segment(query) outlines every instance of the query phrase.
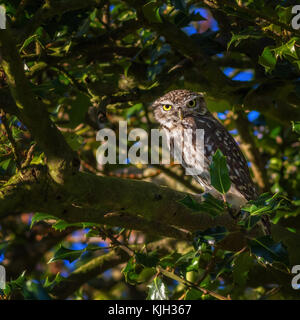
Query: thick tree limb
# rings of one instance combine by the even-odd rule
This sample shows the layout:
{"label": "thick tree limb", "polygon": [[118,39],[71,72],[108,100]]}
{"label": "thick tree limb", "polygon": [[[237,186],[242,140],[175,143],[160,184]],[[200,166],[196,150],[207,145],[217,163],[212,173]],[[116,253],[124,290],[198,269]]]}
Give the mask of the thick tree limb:
{"label": "thick tree limb", "polygon": [[45,152],[48,162],[50,174],[57,182],[62,182],[65,178],[66,173],[70,173],[78,169],[79,162],[77,156],[66,142],[60,132],[50,120],[45,106],[35,98],[31,90],[29,81],[25,77],[23,64],[18,53],[10,29],[0,31],[0,44],[1,64],[5,72],[11,93],[14,99],[19,112],[19,117],[25,126],[27,126],[36,141]]}
{"label": "thick tree limb", "polygon": [[108,253],[97,257],[91,260],[77,269],[67,278],[56,285],[50,292],[52,296],[56,299],[62,300],[65,299],[78,289],[85,283],[106,271],[119,265],[125,262],[129,259],[129,255],[124,251],[119,248],[115,250],[112,250]]}
{"label": "thick tree limb", "polygon": [[[246,234],[237,226],[236,221],[226,212],[215,218],[204,212],[194,213],[177,201],[184,198],[186,194],[148,182],[122,179],[113,177],[103,177],[80,172],[74,175],[62,186],[56,183],[49,176],[45,167],[33,167],[11,179],[0,191],[0,217],[23,212],[42,212],[49,213],[61,219],[71,222],[91,222],[134,229],[162,236],[166,236],[188,240],[190,236],[186,231],[191,232],[198,230],[205,230],[212,227],[223,226],[230,231],[230,235],[224,240],[224,246],[233,250],[240,250],[246,243]],[[258,230],[252,231],[257,235]]]}

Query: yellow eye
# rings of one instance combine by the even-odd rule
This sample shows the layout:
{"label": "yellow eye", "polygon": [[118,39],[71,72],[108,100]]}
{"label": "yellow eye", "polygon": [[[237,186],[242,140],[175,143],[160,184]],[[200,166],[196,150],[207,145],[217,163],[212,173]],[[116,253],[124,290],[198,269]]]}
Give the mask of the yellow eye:
{"label": "yellow eye", "polygon": [[190,100],[187,104],[188,107],[192,108],[196,106],[196,99],[192,100]]}
{"label": "yellow eye", "polygon": [[170,111],[172,109],[172,105],[166,104],[168,105],[163,105],[163,109],[166,111]]}

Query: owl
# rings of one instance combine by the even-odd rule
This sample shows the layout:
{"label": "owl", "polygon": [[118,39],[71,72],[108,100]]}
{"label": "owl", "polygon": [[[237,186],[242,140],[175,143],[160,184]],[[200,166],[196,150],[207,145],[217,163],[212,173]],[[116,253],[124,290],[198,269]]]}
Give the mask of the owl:
{"label": "owl", "polygon": [[226,201],[231,205],[233,209],[238,211],[247,201],[257,198],[258,194],[249,172],[247,162],[238,145],[234,139],[220,122],[214,118],[207,108],[203,95],[201,93],[197,93],[186,90],[174,90],[157,99],[152,105],[155,119],[158,121],[164,130],[170,144],[172,153],[176,155],[174,148],[174,144],[185,128],[190,129],[192,133],[193,137],[190,141],[182,141],[186,144],[181,155],[181,164],[185,167],[187,163],[190,163],[189,158],[195,156],[195,136],[196,129],[204,129],[204,148],[201,148],[201,154],[196,156],[202,161],[202,170],[198,170],[194,177],[204,189],[204,193],[209,193],[214,197],[222,199],[222,195],[211,185],[209,169],[213,156],[217,149],[220,149],[226,158],[230,178],[232,183],[230,189],[226,195]]}

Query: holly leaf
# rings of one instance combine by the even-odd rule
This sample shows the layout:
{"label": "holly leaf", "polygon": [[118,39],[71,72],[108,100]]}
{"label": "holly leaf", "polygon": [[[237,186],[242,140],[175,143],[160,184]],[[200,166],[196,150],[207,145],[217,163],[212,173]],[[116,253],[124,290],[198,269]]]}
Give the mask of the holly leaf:
{"label": "holly leaf", "polygon": [[33,280],[27,280],[23,287],[23,293],[25,300],[51,300],[51,299],[48,293],[45,289],[41,284],[40,282],[37,282]]}
{"label": "holly leaf", "polygon": [[262,54],[259,58],[259,64],[260,64],[264,67],[266,72],[268,73],[272,71],[275,68],[276,64],[276,58],[274,53],[269,47],[265,47]]}
{"label": "holly leaf", "polygon": [[57,217],[54,217],[53,215],[45,213],[35,213],[31,220],[31,223],[30,228],[32,228],[32,226],[36,223],[40,221],[51,220],[57,220]]}
{"label": "holly leaf", "polygon": [[188,289],[185,295],[184,300],[202,300],[203,292],[200,291],[192,288],[190,289]]}
{"label": "holly leaf", "polygon": [[142,7],[142,10],[144,15],[149,22],[160,23],[162,23],[162,20],[159,12],[159,8],[156,2],[157,1],[150,1]]}
{"label": "holly leaf", "polygon": [[253,216],[254,215],[245,214],[242,218],[238,223],[238,225],[242,226],[247,230],[249,231],[250,230],[261,220],[261,216],[257,215]]}
{"label": "holly leaf", "polygon": [[149,290],[148,293],[147,300],[169,300],[168,296],[168,292],[167,287],[164,283],[160,277],[155,277],[150,285],[148,285]]}
{"label": "holly leaf", "polygon": [[214,228],[209,228],[204,231],[197,231],[193,240],[194,247],[197,249],[203,242],[211,244],[222,240],[227,236],[229,232],[228,231],[225,227],[218,226]]}
{"label": "holly leaf", "polygon": [[300,121],[292,121],[292,130],[298,134],[300,134]]}
{"label": "holly leaf", "polygon": [[140,253],[136,253],[135,255],[136,263],[141,264],[146,267],[155,267],[159,261],[156,250],[155,251],[148,254]]}
{"label": "holly leaf", "polygon": [[56,222],[52,227],[56,230],[60,231],[64,230],[69,227],[74,227],[85,228],[89,227],[98,226],[94,223],[88,222],[86,222],[70,223],[66,221],[62,220],[60,220]]}
{"label": "holly leaf", "polygon": [[218,191],[223,194],[226,194],[230,188],[231,184],[231,181],[229,175],[229,170],[228,170],[226,158],[220,150],[218,149],[213,156],[212,162],[210,168],[210,173],[211,183],[214,188]]}
{"label": "holly leaf", "polygon": [[186,207],[190,209],[195,212],[198,212],[202,210],[201,204],[193,199],[191,196],[188,195],[183,198],[183,199],[177,201],[182,204]]}
{"label": "holly leaf", "polygon": [[236,47],[242,42],[240,41],[251,39],[258,39],[262,38],[262,34],[252,29],[247,29],[247,30],[239,34],[233,34],[232,32],[232,37],[227,46],[227,50],[229,49],[232,44],[234,44],[234,47]]}
{"label": "holly leaf", "polygon": [[275,262],[275,261],[284,263],[284,264],[288,265],[289,261],[288,253],[286,249],[281,242],[275,243],[273,239],[269,236],[268,235],[260,238],[249,241],[249,245],[252,253],[253,253],[257,256],[262,258],[267,262],[271,263]]}
{"label": "holly leaf", "polygon": [[79,135],[73,132],[66,131],[68,132],[63,132],[64,137],[67,142],[71,148],[75,151],[78,151],[83,144],[84,142],[84,138]]}
{"label": "holly leaf", "polygon": [[236,257],[233,263],[233,279],[236,284],[242,287],[246,284],[248,274],[251,268],[254,264],[254,258],[250,256],[248,252],[243,252]]}
{"label": "holly leaf", "polygon": [[205,194],[203,195],[204,201],[201,202],[201,203],[194,200],[191,196],[187,195],[182,199],[178,201],[178,202],[182,204],[186,207],[190,209],[194,212],[204,212],[208,213],[213,217],[215,217],[224,211],[224,203],[221,201],[215,198],[209,194]]}
{"label": "holly leaf", "polygon": [[122,273],[124,274],[125,280],[128,283],[134,285],[138,283],[139,274],[136,269],[137,265],[136,265],[134,257],[131,257],[128,262],[126,266],[123,268]]}
{"label": "holly leaf", "polygon": [[71,263],[76,260],[82,255],[83,251],[84,250],[71,250],[61,245],[57,251],[55,252],[54,256],[50,259],[48,263],[50,263],[54,262],[58,260],[67,260]]}

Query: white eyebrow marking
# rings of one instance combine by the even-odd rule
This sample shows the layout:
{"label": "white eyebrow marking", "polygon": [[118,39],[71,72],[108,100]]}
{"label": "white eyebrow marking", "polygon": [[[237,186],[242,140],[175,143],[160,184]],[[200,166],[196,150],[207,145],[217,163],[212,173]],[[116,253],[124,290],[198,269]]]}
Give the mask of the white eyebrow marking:
{"label": "white eyebrow marking", "polygon": [[173,106],[174,106],[174,103],[169,100],[164,100],[158,103],[163,104],[169,104]]}

